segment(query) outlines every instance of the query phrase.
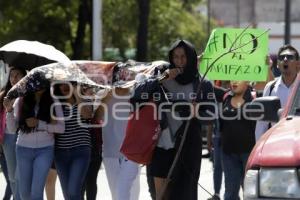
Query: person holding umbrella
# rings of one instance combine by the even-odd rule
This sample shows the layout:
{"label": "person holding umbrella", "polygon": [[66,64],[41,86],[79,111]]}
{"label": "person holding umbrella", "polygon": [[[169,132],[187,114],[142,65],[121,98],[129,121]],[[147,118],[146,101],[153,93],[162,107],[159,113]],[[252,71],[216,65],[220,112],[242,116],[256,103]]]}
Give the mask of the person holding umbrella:
{"label": "person holding umbrella", "polygon": [[[65,128],[64,121],[55,119],[63,117],[62,107],[56,104],[52,107],[51,107],[54,102],[58,103],[58,100],[52,98],[50,94],[50,89],[48,88],[35,92],[31,92],[22,98],[18,98],[13,105],[12,108],[7,107],[8,110],[13,108],[13,117],[8,126],[11,130],[18,128],[18,136],[16,146],[17,171],[18,175],[20,196],[22,200],[28,200],[43,199],[43,193],[46,179],[54,157],[54,133],[64,133]],[[53,108],[52,113],[50,108]]]}
{"label": "person holding umbrella", "polygon": [[[9,127],[5,126],[1,131],[5,132],[4,137],[3,143],[2,145],[4,157],[5,157],[7,166],[8,177],[10,185],[13,195],[14,199],[18,200],[20,199],[18,189],[18,183],[16,175],[16,140],[17,138],[16,129],[10,129],[9,131]],[[10,119],[12,115],[12,111],[10,108],[6,109],[5,110],[5,106],[9,106],[4,102],[4,98],[8,92],[20,79],[26,75],[26,70],[25,70],[21,68],[16,68],[12,67],[9,72],[8,79],[7,83],[6,84],[2,90],[0,94],[0,109],[2,120],[7,122],[7,124],[10,124]]]}
{"label": "person holding umbrella", "polygon": [[[14,66],[24,70],[30,70],[36,67],[56,62],[58,62],[66,64],[71,62],[69,58],[62,52],[58,50],[53,46],[36,41],[20,40],[15,40],[5,45],[0,48],[0,59],[11,66]],[[55,184],[56,174],[55,170],[51,169],[48,176],[46,184],[46,189],[47,197],[51,196],[51,192],[55,191],[50,189],[55,188]]]}

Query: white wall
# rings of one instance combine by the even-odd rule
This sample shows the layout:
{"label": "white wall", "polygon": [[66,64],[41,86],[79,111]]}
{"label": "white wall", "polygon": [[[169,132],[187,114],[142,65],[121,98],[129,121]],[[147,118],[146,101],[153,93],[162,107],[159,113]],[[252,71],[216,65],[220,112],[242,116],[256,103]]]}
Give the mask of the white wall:
{"label": "white wall", "polygon": [[[284,23],[268,22],[261,22],[257,24],[257,28],[261,28],[266,29],[270,28],[271,29],[269,33],[269,51],[270,53],[274,53],[276,54],[279,48],[284,45]],[[294,22],[292,23],[291,24],[291,40],[290,44],[300,51],[300,23],[298,22]]]}

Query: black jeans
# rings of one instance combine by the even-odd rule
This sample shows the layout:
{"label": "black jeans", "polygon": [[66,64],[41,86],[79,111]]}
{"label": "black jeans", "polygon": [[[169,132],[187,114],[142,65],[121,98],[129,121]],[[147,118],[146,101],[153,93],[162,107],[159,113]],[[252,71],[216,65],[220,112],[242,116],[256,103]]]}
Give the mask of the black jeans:
{"label": "black jeans", "polygon": [[150,175],[150,168],[147,164],[146,169],[147,180],[148,186],[148,190],[150,194],[152,200],[155,200],[156,192],[155,190],[154,177]]}
{"label": "black jeans", "polygon": [[[198,181],[200,176],[200,172],[202,155],[202,141],[201,132],[199,124],[192,120],[180,155],[178,161],[171,178],[170,187],[170,199],[175,200],[198,200]],[[181,138],[182,134],[179,134],[177,138],[176,144],[176,148],[178,148]]]}
{"label": "black jeans", "polygon": [[100,155],[93,157],[91,160],[88,170],[85,180],[82,190],[82,200],[84,200],[84,194],[86,194],[86,200],[96,200],[97,190],[97,178],[99,170],[101,165],[102,159],[101,155]]}

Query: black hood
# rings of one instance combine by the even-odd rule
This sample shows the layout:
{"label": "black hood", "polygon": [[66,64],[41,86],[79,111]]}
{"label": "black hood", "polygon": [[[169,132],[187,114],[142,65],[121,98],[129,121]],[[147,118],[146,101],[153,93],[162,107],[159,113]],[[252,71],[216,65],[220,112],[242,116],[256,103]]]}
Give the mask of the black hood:
{"label": "black hood", "polygon": [[178,47],[183,47],[185,51],[187,58],[187,65],[184,70],[183,73],[178,75],[175,79],[179,84],[184,84],[182,85],[188,84],[192,82],[196,79],[198,78],[199,74],[198,75],[197,62],[197,54],[195,49],[193,45],[189,42],[185,40],[177,40],[171,47],[169,51],[169,54],[170,68],[174,68],[175,66],[172,60],[172,54],[174,49]]}

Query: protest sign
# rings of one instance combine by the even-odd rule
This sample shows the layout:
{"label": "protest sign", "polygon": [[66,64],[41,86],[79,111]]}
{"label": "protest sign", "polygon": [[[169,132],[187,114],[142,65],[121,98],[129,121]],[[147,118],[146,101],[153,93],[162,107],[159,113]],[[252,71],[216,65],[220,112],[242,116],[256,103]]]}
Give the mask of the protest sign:
{"label": "protest sign", "polygon": [[200,66],[200,73],[204,74],[207,69],[214,60],[228,51],[234,42],[233,49],[238,48],[231,53],[225,55],[216,62],[213,65],[208,71],[207,77],[211,80],[234,80],[257,81],[265,81],[268,73],[268,66],[266,62],[268,53],[268,35],[263,29],[249,29],[223,28],[213,29],[211,34],[204,53],[201,58],[199,68]]}

